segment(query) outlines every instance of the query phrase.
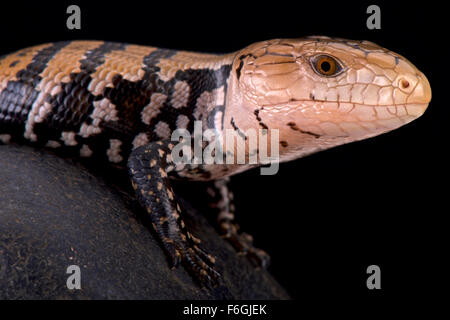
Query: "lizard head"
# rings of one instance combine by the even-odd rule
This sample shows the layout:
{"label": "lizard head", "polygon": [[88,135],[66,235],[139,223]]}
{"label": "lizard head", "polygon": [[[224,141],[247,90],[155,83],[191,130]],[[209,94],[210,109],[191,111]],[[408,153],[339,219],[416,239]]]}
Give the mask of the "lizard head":
{"label": "lizard head", "polygon": [[[403,57],[368,41],[355,41],[316,36],[300,39],[280,39],[256,43],[238,52],[234,59],[227,97],[227,107],[224,121],[225,127],[232,128],[244,131],[250,128],[279,129],[279,152],[281,161],[286,161],[338,145],[371,137],[397,128],[421,116],[426,109],[431,98],[431,90],[428,80],[413,64]],[[233,126],[228,125],[232,120]]]}

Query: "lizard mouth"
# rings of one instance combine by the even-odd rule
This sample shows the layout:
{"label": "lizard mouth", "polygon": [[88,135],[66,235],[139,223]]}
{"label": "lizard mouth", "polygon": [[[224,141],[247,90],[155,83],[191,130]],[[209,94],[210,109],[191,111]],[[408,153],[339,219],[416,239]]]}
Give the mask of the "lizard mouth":
{"label": "lizard mouth", "polygon": [[428,107],[428,103],[407,103],[405,104],[398,104],[382,106],[359,105],[355,105],[353,110],[348,113],[353,116],[358,121],[354,121],[355,127],[359,126],[358,130],[354,129],[350,130],[351,125],[344,122],[340,124],[340,127],[348,127],[347,131],[352,135],[361,135],[361,139],[393,130],[398,128],[416,119],[422,115]]}
{"label": "lizard mouth", "polygon": [[332,138],[335,137],[351,137],[357,140],[389,131],[404,125],[414,120],[422,115],[428,107],[428,103],[411,103],[384,105],[372,105],[352,103],[333,102],[323,101],[306,101],[291,101],[285,104],[263,106],[260,113],[261,116],[267,119],[266,123],[272,128],[279,128],[282,124],[281,120],[291,128],[294,128],[293,123],[299,128],[298,133],[313,132],[316,136]]}
{"label": "lizard mouth", "polygon": [[406,104],[405,106],[409,115],[414,117],[417,118],[421,116],[426,110],[428,106],[429,103],[427,102],[425,103],[414,103]]}

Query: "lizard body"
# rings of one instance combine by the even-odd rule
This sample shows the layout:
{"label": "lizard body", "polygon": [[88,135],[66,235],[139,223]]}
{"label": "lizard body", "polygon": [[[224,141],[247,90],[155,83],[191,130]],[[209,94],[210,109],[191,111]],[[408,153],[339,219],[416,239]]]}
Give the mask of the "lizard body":
{"label": "lizard body", "polygon": [[[279,161],[289,161],[324,149],[374,136],[399,127],[420,116],[425,110],[431,98],[431,89],[426,77],[405,58],[367,41],[354,41],[324,37],[309,37],[301,39],[280,39],[256,43],[234,53],[222,55],[196,53],[127,44],[98,41],[68,41],[34,46],[0,58],[0,141],[24,143],[57,149],[69,156],[91,158],[127,167],[139,201],[146,210],[157,234],[174,265],[182,261],[190,273],[203,284],[217,281],[219,277],[213,266],[215,259],[199,247],[200,240],[187,231],[169,179],[215,180],[216,195],[221,197],[218,207],[220,229],[238,249],[254,256],[263,265],[268,258],[265,253],[251,246],[251,238],[244,234],[238,234],[226,181],[228,177],[260,164],[180,164],[173,161],[172,152],[177,142],[170,139],[178,128],[194,134],[195,122],[199,121],[202,130],[213,130],[222,145],[225,130],[233,131],[244,140],[246,158],[252,153],[247,134],[249,129],[279,130]],[[275,148],[270,141],[268,149]]]}

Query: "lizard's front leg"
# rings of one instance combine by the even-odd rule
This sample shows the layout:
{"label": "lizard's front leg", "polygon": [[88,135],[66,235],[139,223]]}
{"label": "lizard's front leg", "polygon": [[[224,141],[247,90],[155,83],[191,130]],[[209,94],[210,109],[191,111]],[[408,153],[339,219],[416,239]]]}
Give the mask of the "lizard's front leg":
{"label": "lizard's front leg", "polygon": [[129,173],[140,204],[145,208],[151,220],[154,229],[164,248],[172,260],[173,268],[182,262],[193,277],[203,285],[216,285],[220,276],[213,268],[214,258],[198,247],[200,240],[195,237],[188,231],[181,217],[181,210],[176,200],[170,184],[167,172],[169,167],[173,165],[171,158],[171,150],[174,146],[169,142],[156,142],[137,148],[131,154],[128,163]]}
{"label": "lizard's front leg", "polygon": [[217,222],[221,233],[224,238],[229,241],[239,254],[246,255],[253,264],[266,268],[270,263],[270,256],[264,251],[253,246],[253,237],[246,233],[239,233],[239,227],[235,220],[235,207],[233,202],[234,198],[233,194],[228,186],[229,178],[224,178],[213,182],[208,188],[208,193],[211,197],[211,206],[217,210]]}

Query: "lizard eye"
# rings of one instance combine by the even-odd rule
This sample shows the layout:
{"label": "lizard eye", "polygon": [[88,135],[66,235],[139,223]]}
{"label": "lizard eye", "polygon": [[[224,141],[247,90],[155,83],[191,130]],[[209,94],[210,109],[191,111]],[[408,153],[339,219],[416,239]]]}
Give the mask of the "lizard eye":
{"label": "lizard eye", "polygon": [[317,74],[329,77],[338,75],[343,69],[342,65],[334,58],[330,56],[326,55],[318,55],[311,58],[311,64],[314,70]]}

